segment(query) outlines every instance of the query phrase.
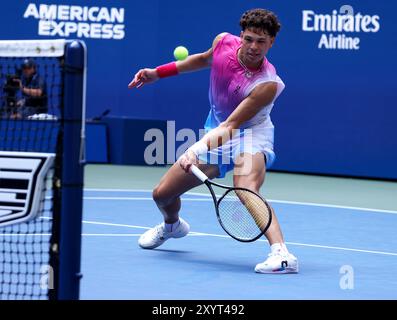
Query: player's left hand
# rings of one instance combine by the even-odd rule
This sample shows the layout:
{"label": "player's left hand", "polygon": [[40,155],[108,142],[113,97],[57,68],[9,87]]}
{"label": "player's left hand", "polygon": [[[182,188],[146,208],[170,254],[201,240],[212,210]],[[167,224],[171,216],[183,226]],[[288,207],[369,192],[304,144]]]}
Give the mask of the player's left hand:
{"label": "player's left hand", "polygon": [[195,153],[189,150],[187,150],[178,160],[179,163],[181,167],[186,173],[190,172],[191,168],[192,164],[197,165],[198,163],[198,159]]}
{"label": "player's left hand", "polygon": [[135,87],[140,89],[143,85],[155,82],[159,79],[156,69],[152,69],[146,68],[138,71],[135,75],[133,80],[128,84],[128,88],[130,89]]}

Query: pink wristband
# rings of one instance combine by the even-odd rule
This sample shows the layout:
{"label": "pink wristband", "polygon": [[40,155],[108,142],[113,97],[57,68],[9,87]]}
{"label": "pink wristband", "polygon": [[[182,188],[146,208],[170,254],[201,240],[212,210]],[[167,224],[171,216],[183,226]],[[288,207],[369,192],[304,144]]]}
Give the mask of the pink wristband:
{"label": "pink wristband", "polygon": [[163,78],[178,75],[179,73],[175,62],[173,62],[163,65],[157,67],[156,70],[159,77],[159,78]]}

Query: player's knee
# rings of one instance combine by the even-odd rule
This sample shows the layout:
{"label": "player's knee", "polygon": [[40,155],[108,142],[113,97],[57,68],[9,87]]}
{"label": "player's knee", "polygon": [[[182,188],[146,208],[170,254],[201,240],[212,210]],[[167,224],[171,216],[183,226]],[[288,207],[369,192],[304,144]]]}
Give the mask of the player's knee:
{"label": "player's knee", "polygon": [[157,185],[153,190],[152,195],[153,200],[159,205],[162,206],[167,205],[170,201],[170,200],[165,191],[164,188],[161,187],[161,185]]}
{"label": "player's knee", "polygon": [[239,188],[244,188],[249,189],[254,191],[258,191],[260,188],[263,182],[260,176],[259,175],[257,176],[252,176],[244,178],[242,177],[237,177],[235,176],[233,181],[234,187]]}
{"label": "player's knee", "polygon": [[158,184],[153,190],[152,192],[152,196],[153,200],[157,203],[161,202],[162,198],[161,189]]}

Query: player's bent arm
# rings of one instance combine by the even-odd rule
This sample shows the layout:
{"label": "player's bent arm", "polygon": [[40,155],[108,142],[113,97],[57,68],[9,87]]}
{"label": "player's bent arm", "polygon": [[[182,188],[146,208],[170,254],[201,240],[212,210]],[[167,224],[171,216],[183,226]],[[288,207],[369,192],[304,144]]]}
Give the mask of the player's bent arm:
{"label": "player's bent arm", "polygon": [[252,118],[264,107],[270,104],[274,99],[276,95],[277,91],[277,82],[267,82],[257,86],[251,93],[248,97],[245,98],[239,105],[230,115],[225,122],[222,123],[221,126],[229,127],[232,129],[237,129],[244,123]]}
{"label": "player's bent arm", "polygon": [[239,129],[241,125],[255,116],[263,107],[268,105],[273,101],[277,91],[277,83],[273,82],[268,82],[257,86],[248,97],[243,100],[235,110],[231,113],[229,117],[216,128],[208,132],[201,140],[201,141],[207,145],[208,151],[222,145],[232,138],[233,134],[233,130]]}
{"label": "player's bent arm", "polygon": [[252,118],[264,107],[268,105],[273,101],[277,91],[277,83],[273,82],[267,82],[256,87],[248,97],[244,99],[225,121],[223,122],[217,127],[205,134],[203,138],[190,147],[187,151],[179,160],[180,165],[187,173],[190,169],[192,164],[195,164],[199,155],[204,154],[209,150],[211,150],[224,144],[232,138],[235,132],[234,130],[239,129],[241,125]]}

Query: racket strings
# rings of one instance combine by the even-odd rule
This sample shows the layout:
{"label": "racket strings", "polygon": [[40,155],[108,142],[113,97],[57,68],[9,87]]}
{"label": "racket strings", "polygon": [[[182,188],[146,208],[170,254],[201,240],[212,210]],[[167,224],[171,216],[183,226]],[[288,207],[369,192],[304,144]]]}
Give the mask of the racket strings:
{"label": "racket strings", "polygon": [[271,217],[270,209],[262,198],[254,193],[247,190],[229,190],[221,200],[218,205],[219,216],[225,229],[232,235],[237,238],[243,240],[251,240],[262,234],[268,227]]}
{"label": "racket strings", "polygon": [[269,218],[268,213],[268,209],[263,200],[254,194],[246,191],[236,190],[235,192],[242,203],[247,209],[256,223],[260,230],[264,230],[268,224]]}

